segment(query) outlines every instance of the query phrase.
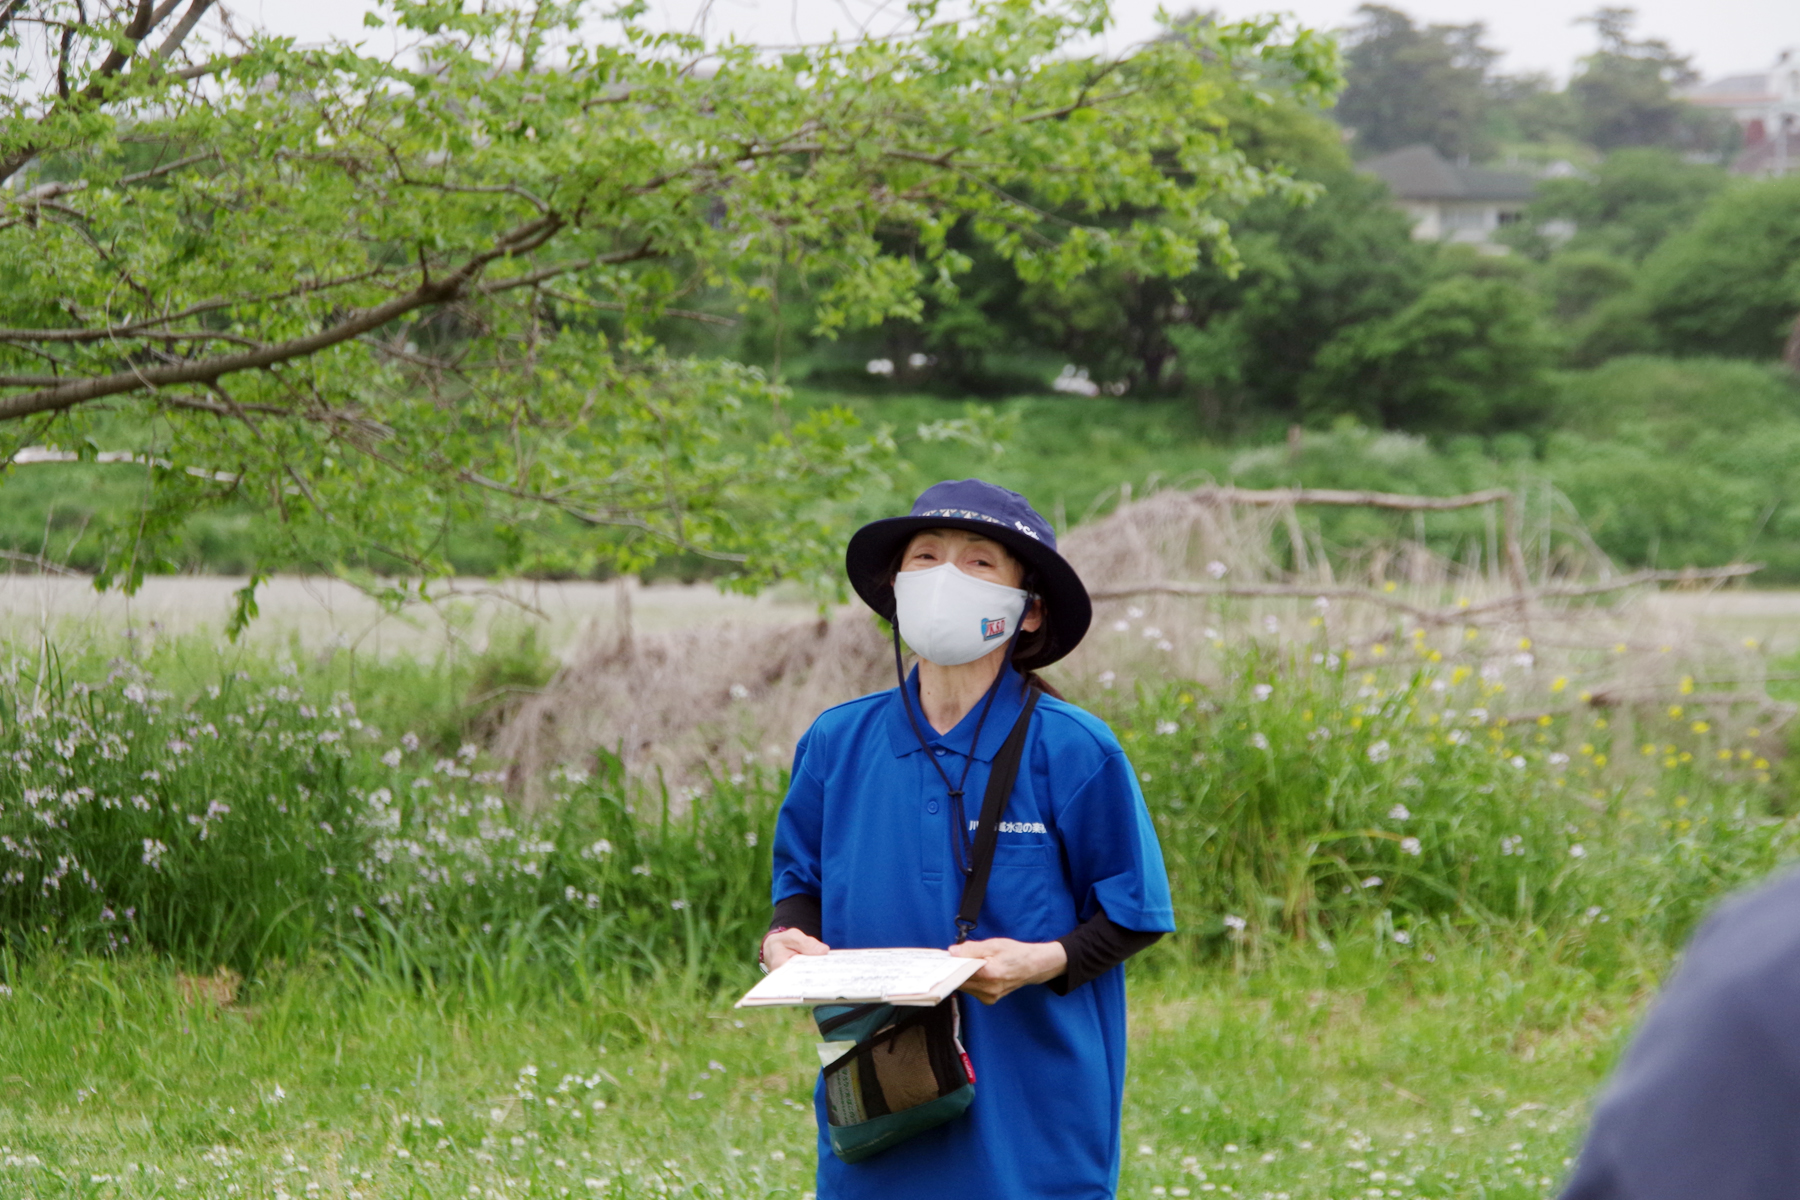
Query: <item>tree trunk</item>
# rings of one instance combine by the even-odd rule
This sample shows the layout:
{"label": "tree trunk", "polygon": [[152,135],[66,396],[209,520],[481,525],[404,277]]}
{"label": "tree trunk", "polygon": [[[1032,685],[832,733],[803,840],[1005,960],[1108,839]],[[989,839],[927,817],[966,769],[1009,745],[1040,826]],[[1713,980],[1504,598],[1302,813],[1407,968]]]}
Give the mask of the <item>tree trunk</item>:
{"label": "tree trunk", "polygon": [[1793,371],[1800,374],[1800,316],[1796,316],[1795,320],[1785,346],[1783,354],[1783,361]]}

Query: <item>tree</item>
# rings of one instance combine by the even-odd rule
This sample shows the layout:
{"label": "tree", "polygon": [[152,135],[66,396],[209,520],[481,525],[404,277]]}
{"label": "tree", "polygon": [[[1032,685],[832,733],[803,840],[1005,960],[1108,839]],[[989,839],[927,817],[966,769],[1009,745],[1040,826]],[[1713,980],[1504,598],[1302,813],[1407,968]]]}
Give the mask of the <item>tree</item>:
{"label": "tree", "polygon": [[[414,54],[389,62],[340,45],[314,52],[266,38],[200,61],[185,39],[212,0],[120,0],[91,17],[77,0],[52,0],[0,30],[10,56],[0,149],[0,313],[0,426],[14,442],[127,451],[145,476],[146,508],[109,549],[108,575],[130,585],[156,562],[158,541],[193,511],[234,502],[263,513],[267,555],[439,575],[446,529],[462,522],[505,531],[515,568],[549,551],[544,529],[573,519],[594,530],[585,555],[628,570],[672,549],[729,558],[747,583],[826,561],[816,501],[855,485],[881,447],[837,413],[791,422],[760,372],[663,353],[650,330],[706,288],[760,304],[788,268],[824,282],[812,314],[823,334],[917,314],[926,288],[950,288],[969,260],[946,240],[962,224],[1029,282],[1069,280],[1098,265],[1173,276],[1232,253],[1215,205],[1282,185],[1237,154],[1207,111],[1240,65],[1280,65],[1295,92],[1316,93],[1335,82],[1329,42],[1267,21],[1209,27],[1207,54],[1155,43],[1118,60],[1080,56],[1070,42],[1104,27],[1101,0],[985,0],[953,20],[922,0],[907,35],[771,53],[646,32],[633,5],[613,12],[610,38],[586,42],[579,3],[489,4],[396,0],[374,15],[416,42]],[[50,54],[54,78],[27,66],[34,51]]]}
{"label": "tree", "polygon": [[1645,262],[1633,303],[1638,316],[1655,332],[1661,346],[1676,353],[1763,358],[1782,356],[1800,316],[1800,176],[1742,185],[1717,195],[1691,227],[1669,238]]}
{"label": "tree", "polygon": [[1344,413],[1381,426],[1433,433],[1490,433],[1530,425],[1548,412],[1546,376],[1556,353],[1535,295],[1511,278],[1456,274],[1433,283],[1413,303],[1388,318],[1352,326],[1320,350],[1316,367],[1301,386],[1309,418],[1319,423]]}
{"label": "tree", "polygon": [[1725,186],[1729,177],[1721,167],[1688,162],[1670,150],[1659,148],[1629,148],[1612,152],[1589,175],[1543,180],[1521,226],[1539,232],[1551,222],[1569,222],[1576,230],[1566,245],[1569,250],[1602,252],[1629,261],[1640,261],[1671,234],[1690,225],[1714,195]]}
{"label": "tree", "polygon": [[1595,26],[1600,39],[1600,50],[1584,58],[1567,88],[1575,106],[1577,130],[1584,140],[1604,151],[1629,146],[1660,146],[1721,151],[1730,121],[1694,108],[1676,95],[1676,90],[1699,80],[1688,56],[1678,54],[1662,39],[1633,40],[1629,35],[1637,17],[1632,8],[1604,7],[1582,20]]}
{"label": "tree", "polygon": [[1423,141],[1450,158],[1482,158],[1493,150],[1486,126],[1489,101],[1487,75],[1499,53],[1483,44],[1483,24],[1417,26],[1405,12],[1379,4],[1362,4],[1356,10],[1361,20],[1346,34],[1345,87],[1335,109],[1336,120],[1356,133],[1354,144],[1359,154],[1379,153]]}
{"label": "tree", "polygon": [[1182,284],[1199,337],[1182,338],[1181,366],[1189,384],[1202,389],[1202,398],[1217,403],[1238,390],[1261,406],[1291,419],[1301,411],[1301,386],[1322,348],[1353,325],[1389,317],[1413,301],[1426,285],[1432,248],[1411,238],[1410,219],[1393,205],[1384,185],[1345,166],[1304,172],[1301,177],[1322,189],[1312,204],[1298,205],[1273,199],[1253,203],[1233,224],[1244,267],[1234,279],[1219,271],[1202,271]]}

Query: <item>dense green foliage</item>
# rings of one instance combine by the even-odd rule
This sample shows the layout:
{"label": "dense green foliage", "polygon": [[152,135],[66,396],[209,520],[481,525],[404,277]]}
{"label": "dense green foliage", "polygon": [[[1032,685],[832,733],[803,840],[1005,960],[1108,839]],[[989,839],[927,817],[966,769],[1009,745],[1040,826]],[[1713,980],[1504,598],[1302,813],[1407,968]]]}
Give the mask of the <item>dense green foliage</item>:
{"label": "dense green foliage", "polygon": [[[851,494],[878,473],[887,447],[827,409],[794,421],[763,371],[715,357],[675,354],[659,336],[665,318],[727,323],[738,306],[779,300],[792,273],[815,282],[802,307],[815,335],[918,315],[924,294],[951,294],[977,247],[1025,281],[1055,288],[1097,269],[1160,278],[1233,257],[1217,208],[1289,187],[1235,151],[1217,107],[1318,96],[1337,81],[1331,44],[1280,22],[1208,23],[1115,60],[1070,53],[1106,16],[1101,0],[994,0],[946,22],[922,4],[896,36],[809,45],[778,54],[648,31],[639,6],[610,10],[597,33],[581,3],[487,5],[469,12],[424,0],[392,0],[369,15],[410,47],[390,59],[340,44],[309,52],[263,37],[239,54],[172,68],[190,22],[150,37],[176,7],[52,5],[48,26],[0,23],[8,104],[0,118],[0,182],[17,181],[0,210],[0,405],[7,451],[34,442],[144,466],[136,513],[94,531],[107,576],[126,583],[172,564],[182,522],[199,511],[246,510],[253,567],[377,568],[422,579],[449,571],[448,538],[473,530],[505,568],[547,570],[639,569],[671,553],[712,556],[747,584],[824,569],[835,550],[809,508]],[[62,86],[24,67],[39,31],[59,25]]]}
{"label": "dense green foliage", "polygon": [[1308,415],[1318,421],[1344,412],[1377,426],[1434,432],[1499,431],[1537,424],[1548,410],[1548,373],[1556,353],[1534,295],[1509,279],[1454,276],[1431,284],[1413,303],[1383,319],[1352,327],[1324,347],[1302,393]]}
{"label": "dense green foliage", "polygon": [[1678,353],[1767,358],[1778,356],[1800,318],[1800,178],[1789,177],[1729,191],[1712,202],[1693,225],[1668,238],[1646,261],[1640,287],[1646,314],[1663,345]]}
{"label": "dense green foliage", "polygon": [[[1585,175],[1543,180],[1528,211],[1526,221],[1508,232],[1542,236],[1540,229],[1545,222],[1564,221],[1574,225],[1574,233],[1559,248],[1563,254],[1593,252],[1635,263],[1639,262],[1671,233],[1690,225],[1708,201],[1726,185],[1727,177],[1714,166],[1689,162],[1670,150],[1658,148],[1633,148],[1610,154]],[[1548,246],[1527,243],[1528,248],[1547,254]]]}

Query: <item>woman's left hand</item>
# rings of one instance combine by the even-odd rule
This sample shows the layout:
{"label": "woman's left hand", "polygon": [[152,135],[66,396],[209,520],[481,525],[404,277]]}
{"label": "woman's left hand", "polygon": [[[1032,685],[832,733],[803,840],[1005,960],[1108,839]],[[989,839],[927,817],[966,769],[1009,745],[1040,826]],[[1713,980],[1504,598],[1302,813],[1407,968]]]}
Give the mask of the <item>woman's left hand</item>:
{"label": "woman's left hand", "polygon": [[1067,965],[1067,952],[1060,942],[1029,943],[1007,938],[993,938],[962,943],[948,948],[953,956],[985,959],[982,968],[959,988],[990,1005],[1022,986],[1050,981],[1065,972]]}

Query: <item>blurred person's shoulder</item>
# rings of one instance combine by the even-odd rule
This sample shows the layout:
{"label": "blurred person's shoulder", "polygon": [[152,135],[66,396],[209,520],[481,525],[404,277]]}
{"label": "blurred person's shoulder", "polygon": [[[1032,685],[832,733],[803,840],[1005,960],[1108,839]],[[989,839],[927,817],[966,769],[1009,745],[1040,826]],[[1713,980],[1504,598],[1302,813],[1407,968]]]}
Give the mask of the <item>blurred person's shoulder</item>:
{"label": "blurred person's shoulder", "polygon": [[1786,1007],[1800,982],[1800,868],[1791,868],[1762,885],[1725,901],[1703,924],[1686,949],[1676,983],[1685,990],[1730,991],[1738,1002],[1778,1001]]}

